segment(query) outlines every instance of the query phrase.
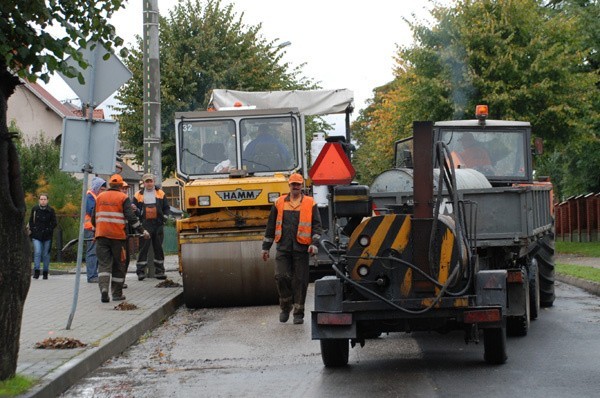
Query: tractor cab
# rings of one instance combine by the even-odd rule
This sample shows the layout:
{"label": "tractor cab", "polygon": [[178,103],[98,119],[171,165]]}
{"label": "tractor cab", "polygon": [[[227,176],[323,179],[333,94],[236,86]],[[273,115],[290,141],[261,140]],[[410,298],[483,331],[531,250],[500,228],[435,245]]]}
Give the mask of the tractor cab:
{"label": "tractor cab", "polygon": [[[493,186],[500,186],[518,183],[530,183],[532,179],[532,164],[530,148],[531,132],[530,122],[489,120],[478,114],[478,120],[450,121],[436,122],[434,126],[435,141],[443,143],[449,154],[450,166],[456,169],[473,169],[483,174]],[[412,137],[395,142],[395,159],[394,164],[396,168],[412,168],[414,163]]]}

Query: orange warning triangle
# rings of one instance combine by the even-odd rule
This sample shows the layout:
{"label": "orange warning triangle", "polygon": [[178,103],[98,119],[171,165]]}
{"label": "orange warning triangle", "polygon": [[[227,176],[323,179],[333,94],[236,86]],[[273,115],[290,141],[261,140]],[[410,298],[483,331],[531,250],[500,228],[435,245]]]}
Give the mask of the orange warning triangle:
{"label": "orange warning triangle", "polygon": [[309,171],[309,175],[314,184],[319,185],[342,185],[349,184],[355,176],[355,171],[343,149],[341,143],[337,142],[331,142],[325,144],[313,165]]}

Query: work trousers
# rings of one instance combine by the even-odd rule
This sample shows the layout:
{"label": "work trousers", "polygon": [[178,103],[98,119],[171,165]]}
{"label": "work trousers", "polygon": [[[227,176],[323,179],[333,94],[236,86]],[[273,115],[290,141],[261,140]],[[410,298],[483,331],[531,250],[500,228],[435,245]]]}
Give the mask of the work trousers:
{"label": "work trousers", "polygon": [[287,251],[276,250],[276,263],[275,276],[276,284],[279,296],[280,310],[288,312],[293,309],[293,316],[302,318],[304,315],[304,307],[309,281],[309,252]]}
{"label": "work trousers", "polygon": [[101,292],[108,291],[110,286],[113,298],[122,296],[123,285],[125,278],[125,240],[117,240],[100,237],[96,239],[96,254],[98,259],[99,269],[98,277],[99,281],[99,287]]}
{"label": "work trousers", "polygon": [[154,258],[155,276],[165,275],[164,260],[164,252],[162,246],[164,236],[163,227],[160,226],[153,229],[146,228],[151,235],[151,239],[141,239],[141,246],[136,265],[136,274],[144,273],[147,263],[148,252],[151,244],[154,252]]}
{"label": "work trousers", "polygon": [[90,282],[94,278],[98,277],[98,262],[96,254],[96,243],[94,239],[95,232],[93,230],[89,230],[85,229],[84,232],[84,238],[86,245],[86,252],[85,257],[86,267],[87,281]]}

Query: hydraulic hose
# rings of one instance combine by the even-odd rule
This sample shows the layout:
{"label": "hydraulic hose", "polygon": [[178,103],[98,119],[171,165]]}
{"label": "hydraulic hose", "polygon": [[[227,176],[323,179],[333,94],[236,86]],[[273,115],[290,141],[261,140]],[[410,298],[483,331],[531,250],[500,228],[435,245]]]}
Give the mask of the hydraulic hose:
{"label": "hydraulic hose", "polygon": [[[446,292],[450,282],[455,276],[459,269],[459,267],[455,268],[445,284],[441,285],[436,281],[431,281],[441,288],[439,292],[430,305],[420,310],[410,310],[399,305],[368,288],[356,282],[350,278],[342,271],[337,266],[338,263],[325,245],[330,245],[335,247],[332,242],[322,240],[320,243],[322,247],[329,257],[333,261],[332,268],[339,277],[351,285],[384,302],[394,308],[408,314],[417,315],[425,313],[429,311],[436,306]],[[405,264],[413,269],[418,268],[414,265],[400,259],[389,257],[389,258]],[[378,257],[370,257],[374,259]],[[426,275],[425,276],[430,278],[430,276]]]}

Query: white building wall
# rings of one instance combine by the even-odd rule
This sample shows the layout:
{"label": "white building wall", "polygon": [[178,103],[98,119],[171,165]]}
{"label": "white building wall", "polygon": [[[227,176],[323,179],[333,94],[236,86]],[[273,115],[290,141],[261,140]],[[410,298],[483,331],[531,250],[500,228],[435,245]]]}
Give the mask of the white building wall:
{"label": "white building wall", "polygon": [[22,133],[26,143],[38,138],[42,132],[45,137],[53,140],[62,133],[62,126],[63,120],[57,113],[45,104],[30,91],[22,85],[16,87],[14,94],[10,97],[8,102],[7,119],[9,126],[12,120],[17,121],[17,125]]}

